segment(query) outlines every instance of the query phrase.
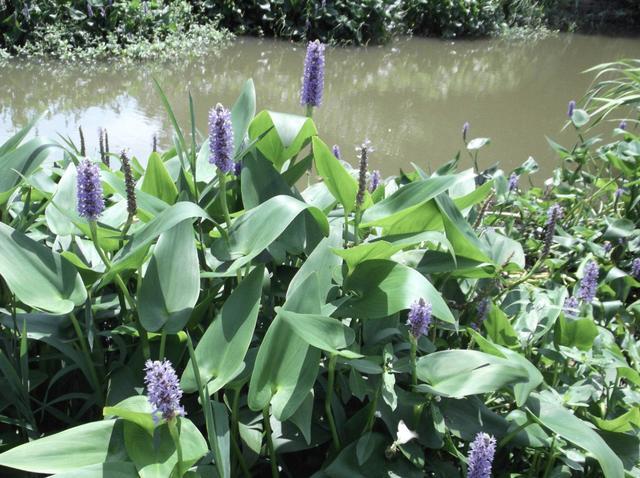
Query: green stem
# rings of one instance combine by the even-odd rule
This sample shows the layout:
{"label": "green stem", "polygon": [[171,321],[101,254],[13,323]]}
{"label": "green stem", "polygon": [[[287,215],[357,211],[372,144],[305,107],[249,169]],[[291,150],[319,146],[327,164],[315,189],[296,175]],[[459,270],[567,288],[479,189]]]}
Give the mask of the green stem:
{"label": "green stem", "polygon": [[307,105],[306,110],[306,115],[308,118],[312,118],[313,116],[313,106],[309,105]]}
{"label": "green stem", "polygon": [[371,408],[367,422],[364,432],[370,432],[373,428],[374,423],[375,419],[375,414],[377,407],[377,405],[383,384],[381,377],[380,383],[375,393],[371,406]]}
{"label": "green stem", "polygon": [[348,246],[348,223],[349,223],[347,210],[345,208],[344,213],[344,248],[346,249]]}
{"label": "green stem", "polygon": [[240,389],[235,389],[231,409],[231,436],[233,448],[243,474],[246,478],[250,478],[251,476],[238,443],[240,439],[238,415],[238,411],[240,394]]}
{"label": "green stem", "polygon": [[[417,385],[417,368],[416,364],[417,356],[417,339],[410,334],[410,354],[412,381],[412,387],[414,390]],[[420,416],[420,404],[415,404],[413,408],[414,414],[414,427],[417,428]]]}
{"label": "green stem", "polygon": [[180,436],[179,431],[176,424],[178,419],[173,418],[167,421],[170,433],[177,451],[177,465],[178,473],[177,477],[181,478],[187,470],[183,470],[183,456],[182,449],[180,441]]}
{"label": "green stem", "polygon": [[330,428],[334,447],[336,451],[339,451],[341,447],[332,411],[332,402],[334,390],[335,376],[335,371],[337,359],[337,354],[330,354],[328,366],[328,375],[327,392],[325,402],[325,411]]}
{"label": "green stem", "polygon": [[160,346],[159,351],[159,360],[163,360],[165,356],[166,342],[167,334],[165,330],[163,330],[161,334]]}
{"label": "green stem", "polygon": [[264,428],[265,438],[271,462],[272,478],[279,478],[277,459],[273,442],[272,437],[272,431],[270,423],[269,406],[267,405],[263,410],[263,414]]}
{"label": "green stem", "polygon": [[551,470],[552,465],[555,461],[555,450],[556,436],[554,433],[549,453],[549,455],[545,469],[544,473],[543,478],[547,478]]}
{"label": "green stem", "polygon": [[88,365],[90,377],[100,402],[99,401],[100,407],[103,403],[103,399],[95,366],[87,345],[88,343],[83,333],[79,323],[74,313],[70,312],[70,317],[75,331],[79,341],[82,352],[84,355]]}
{"label": "green stem", "polygon": [[226,192],[226,175],[222,171],[218,170],[218,175],[220,194],[221,208],[222,206],[225,222],[227,227],[227,231],[231,228],[231,220],[228,208]]}
{"label": "green stem", "polygon": [[354,240],[356,247],[359,243],[359,226],[361,219],[361,215],[360,207],[358,207],[355,212],[354,217]]}

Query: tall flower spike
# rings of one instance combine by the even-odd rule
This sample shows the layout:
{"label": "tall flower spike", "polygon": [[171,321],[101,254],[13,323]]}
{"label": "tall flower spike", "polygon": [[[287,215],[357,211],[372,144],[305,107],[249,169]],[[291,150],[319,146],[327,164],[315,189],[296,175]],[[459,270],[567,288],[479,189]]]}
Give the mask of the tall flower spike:
{"label": "tall flower spike", "polygon": [[98,166],[94,164],[88,159],[84,159],[79,164],[77,170],[77,211],[80,216],[90,221],[95,221],[101,215],[105,208],[103,193]]}
{"label": "tall flower spike", "polygon": [[319,40],[308,43],[304,65],[304,70],[302,80],[301,95],[301,105],[309,107],[317,107],[321,105],[324,87],[325,47]]}
{"label": "tall flower spike", "polygon": [[358,191],[356,198],[356,207],[361,207],[364,201],[364,195],[367,188],[367,179],[368,159],[369,153],[373,151],[373,149],[369,140],[365,140],[357,150],[360,154],[359,171]]}
{"label": "tall flower spike", "polygon": [[80,144],[80,156],[85,158],[86,154],[86,147],[85,140],[82,128],[80,125],[78,128]]}
{"label": "tall flower spike", "polygon": [[563,306],[563,311],[566,316],[571,317],[577,317],[579,305],[578,299],[574,296],[570,296],[565,299]]}
{"label": "tall flower spike", "polygon": [[490,478],[491,474],[493,461],[496,449],[496,442],[495,438],[485,433],[479,432],[476,436],[470,447],[468,458],[468,467],[467,478]]}
{"label": "tall flower spike", "polygon": [[597,283],[599,272],[598,265],[593,261],[589,261],[584,268],[584,273],[578,292],[577,297],[587,303],[591,303],[594,299],[596,295]]}
{"label": "tall flower spike", "polygon": [[511,192],[517,190],[518,186],[518,175],[514,172],[510,175],[508,183],[508,188],[509,192]]}
{"label": "tall flower spike", "polygon": [[573,100],[572,100],[568,103],[568,107],[567,114],[570,120],[572,117],[576,106],[576,102]]}
{"label": "tall flower spike", "polygon": [[467,143],[467,137],[470,125],[469,122],[465,122],[463,125],[462,132],[463,142]]}
{"label": "tall flower spike", "polygon": [[432,317],[432,306],[430,303],[426,303],[424,299],[422,298],[412,304],[408,314],[408,319],[406,324],[409,328],[410,332],[416,339],[423,335],[427,334],[429,326],[430,326]]}
{"label": "tall flower spike", "polygon": [[375,191],[378,187],[380,183],[381,179],[381,175],[379,170],[373,170],[370,177],[369,191],[371,192]]}
{"label": "tall flower spike", "polygon": [[105,127],[103,130],[104,134],[105,150],[105,151],[108,155],[110,152],[109,144],[109,140],[107,130]]}
{"label": "tall flower spike", "polygon": [[224,175],[234,170],[233,156],[234,148],[234,140],[231,119],[231,112],[219,103],[210,111],[209,120],[209,143],[210,153],[209,162],[216,165]]}
{"label": "tall flower spike", "polygon": [[102,163],[106,165],[108,167],[110,167],[110,160],[107,154],[106,153],[104,136],[105,132],[106,131],[101,128],[100,127],[98,131],[99,137],[99,148],[100,156]]}
{"label": "tall flower spike", "polygon": [[634,258],[632,262],[631,274],[636,280],[640,280],[640,258]]}
{"label": "tall flower spike", "polygon": [[135,190],[135,180],[134,180],[129,159],[125,151],[123,150],[120,157],[121,163],[121,169],[124,175],[124,179],[126,191],[127,207],[127,211],[130,217],[133,217],[137,211],[137,204]]}
{"label": "tall flower spike", "polygon": [[553,237],[558,220],[562,218],[564,213],[562,207],[558,204],[553,204],[549,209],[547,213],[546,231],[545,236],[542,254],[543,257],[547,256],[550,251],[551,245],[552,245]]}
{"label": "tall flower spike", "polygon": [[165,359],[162,361],[154,361],[148,360],[145,364],[145,383],[147,390],[148,400],[152,406],[154,421],[158,421],[157,413],[161,415],[163,419],[170,420],[178,416],[184,416],[185,412],[180,403],[183,393],[179,385],[179,381],[175,371],[169,361]]}
{"label": "tall flower spike", "polygon": [[157,135],[154,134],[152,138],[152,152],[157,152],[157,148],[158,144],[157,139]]}
{"label": "tall flower spike", "polygon": [[332,147],[332,152],[335,157],[339,160],[342,160],[341,151],[338,145],[337,144]]}

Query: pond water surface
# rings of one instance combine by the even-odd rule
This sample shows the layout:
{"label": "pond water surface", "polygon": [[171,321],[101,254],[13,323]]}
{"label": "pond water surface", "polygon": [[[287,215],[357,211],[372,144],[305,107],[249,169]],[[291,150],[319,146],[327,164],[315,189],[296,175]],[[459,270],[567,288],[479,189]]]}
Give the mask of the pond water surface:
{"label": "pond water surface", "polygon": [[[465,120],[471,123],[470,137],[489,137],[493,140],[480,157],[481,167],[499,162],[504,169],[514,168],[533,155],[546,173],[557,164],[544,135],[569,145],[574,139],[570,131],[561,132],[565,121],[567,101],[582,97],[593,78],[582,71],[596,64],[640,55],[640,39],[571,35],[561,35],[537,41],[513,42],[498,40],[450,41],[417,38],[401,40],[384,47],[327,49],[325,101],[314,117],[322,137],[330,144],[339,143],[346,159],[355,164],[355,145],[368,137],[376,148],[371,165],[390,175],[413,162],[425,168],[434,168],[450,159],[463,146],[460,131]],[[188,127],[188,91],[193,95],[199,131],[206,132],[207,111],[218,102],[229,105],[235,100],[245,79],[253,78],[256,85],[258,108],[305,114],[299,103],[299,86],[305,48],[288,42],[241,38],[225,49],[202,58],[169,63],[122,66],[115,63],[65,66],[32,61],[13,61],[0,69],[0,143],[40,111],[49,111],[38,126],[37,134],[54,136],[57,132],[77,139],[77,126],[84,128],[90,153],[97,151],[97,128],[108,128],[112,152],[126,147],[144,160],[151,150],[152,136],[158,134],[162,145],[171,142],[171,127],[151,80],[155,77],[163,85],[182,125]],[[606,139],[611,136],[614,123],[602,131]]]}

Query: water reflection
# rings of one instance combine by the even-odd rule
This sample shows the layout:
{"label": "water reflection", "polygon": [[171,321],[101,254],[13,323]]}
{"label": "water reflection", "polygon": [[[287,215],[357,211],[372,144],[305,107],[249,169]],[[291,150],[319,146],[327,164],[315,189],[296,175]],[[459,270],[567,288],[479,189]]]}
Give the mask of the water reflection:
{"label": "water reflection", "polygon": [[[544,140],[545,134],[559,138],[567,100],[582,94],[592,78],[579,73],[593,64],[637,54],[640,40],[567,35],[529,43],[510,43],[499,41],[446,42],[428,39],[406,39],[389,46],[358,49],[333,49],[328,51],[325,103],[315,117],[322,136],[330,143],[339,143],[345,152],[368,136],[377,148],[372,163],[388,175],[413,162],[432,169],[450,158],[461,145],[460,129],[465,120],[471,122],[471,136],[490,136],[494,141],[480,161],[485,166],[499,160],[506,168],[518,165],[531,154],[549,168],[555,161]],[[97,129],[103,126],[109,130],[112,149],[129,146],[135,154],[146,157],[151,148],[151,138],[157,132],[165,145],[171,141],[171,128],[151,81],[155,77],[161,82],[180,120],[185,126],[188,118],[187,95],[190,90],[194,98],[198,127],[205,132],[207,111],[216,101],[231,105],[246,77],[255,79],[259,109],[300,112],[298,90],[304,51],[300,46],[284,42],[242,39],[223,51],[198,60],[126,67],[109,63],[63,66],[18,60],[0,69],[0,142],[36,114],[46,109],[50,112],[39,125],[38,134],[53,135],[57,132],[74,135],[78,125],[83,125],[91,151],[97,150]]]}

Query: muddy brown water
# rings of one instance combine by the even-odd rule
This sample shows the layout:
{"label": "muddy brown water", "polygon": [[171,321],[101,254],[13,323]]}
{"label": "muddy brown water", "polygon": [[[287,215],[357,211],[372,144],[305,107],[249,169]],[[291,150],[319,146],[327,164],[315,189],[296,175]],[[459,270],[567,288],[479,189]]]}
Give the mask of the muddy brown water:
{"label": "muddy brown water", "polygon": [[[572,131],[561,131],[565,121],[567,101],[581,98],[592,81],[592,75],[581,73],[592,65],[626,57],[640,57],[640,39],[571,35],[561,35],[537,41],[524,42],[497,40],[451,41],[416,38],[399,40],[388,46],[361,48],[332,48],[327,50],[324,103],[314,116],[321,135],[328,144],[339,144],[346,159],[356,165],[354,147],[368,137],[373,143],[372,167],[392,175],[413,163],[432,169],[452,158],[462,148],[461,129],[465,120],[471,124],[469,137],[491,137],[491,144],[480,154],[480,166],[488,166],[496,162],[508,170],[519,165],[531,155],[541,164],[540,178],[558,164],[545,139],[545,135],[567,145],[575,140]],[[154,133],[166,147],[171,141],[171,126],[151,81],[155,77],[163,85],[182,125],[188,130],[188,91],[193,95],[199,131],[206,132],[207,111],[218,101],[229,106],[238,95],[244,79],[253,78],[256,86],[258,108],[305,114],[298,102],[304,47],[283,41],[240,38],[227,48],[198,59],[124,66],[114,62],[85,65],[63,65],[37,61],[15,60],[0,68],[0,143],[40,111],[49,111],[37,127],[37,135],[55,136],[57,132],[77,139],[78,124],[84,128],[90,153],[96,153],[98,127],[108,128],[112,152],[125,147],[144,161],[150,151]],[[601,131],[605,139],[611,138],[613,122]],[[465,166],[471,161],[463,155]]]}

